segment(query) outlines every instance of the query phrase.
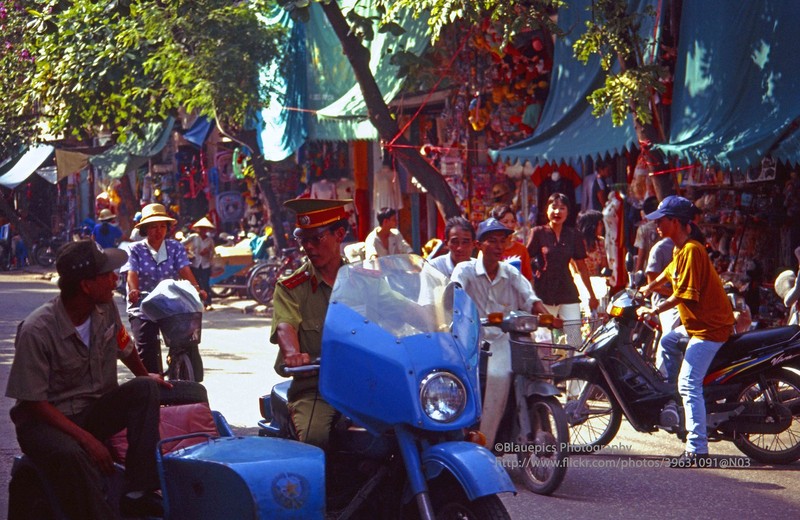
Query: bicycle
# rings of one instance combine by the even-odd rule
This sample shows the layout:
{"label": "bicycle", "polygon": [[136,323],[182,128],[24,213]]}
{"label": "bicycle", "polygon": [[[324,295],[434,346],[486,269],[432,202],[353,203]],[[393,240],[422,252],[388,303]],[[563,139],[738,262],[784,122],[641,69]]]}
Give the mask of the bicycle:
{"label": "bicycle", "polygon": [[247,289],[249,297],[255,300],[262,305],[270,305],[274,294],[275,287],[279,277],[285,274],[289,274],[299,268],[302,264],[302,257],[299,247],[281,248],[281,256],[276,258],[272,258],[265,263],[257,265],[248,276]]}
{"label": "bicycle", "polygon": [[203,365],[199,350],[202,320],[202,313],[198,312],[177,314],[157,321],[164,341],[168,349],[167,360],[167,369],[165,375],[169,380],[179,380],[201,382],[203,378]]}
{"label": "bicycle", "polygon": [[[202,327],[202,311],[196,310],[202,308],[197,294],[191,289],[187,289],[185,281],[164,280],[154,289],[159,293],[154,299],[149,292],[141,292],[142,310],[147,317],[158,325],[162,339],[167,347],[167,368],[164,374],[169,380],[179,380],[201,382],[203,378],[203,363],[199,351]],[[196,300],[192,304],[186,305],[187,296],[190,300]],[[193,292],[190,296],[187,291]]]}

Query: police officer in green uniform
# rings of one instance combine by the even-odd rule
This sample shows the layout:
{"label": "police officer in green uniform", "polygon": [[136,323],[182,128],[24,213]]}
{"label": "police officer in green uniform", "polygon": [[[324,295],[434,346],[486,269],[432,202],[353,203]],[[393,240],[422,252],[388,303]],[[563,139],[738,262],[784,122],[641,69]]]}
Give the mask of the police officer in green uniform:
{"label": "police officer in green uniform", "polygon": [[[340,252],[341,244],[347,232],[347,215],[345,207],[351,200],[313,199],[294,199],[284,202],[285,206],[296,213],[296,227],[293,234],[309,259],[296,271],[277,283],[273,299],[273,317],[270,341],[278,345],[280,350],[275,367],[280,374],[280,366],[295,367],[309,364],[321,354],[323,326],[333,285],[338,271],[345,261]],[[318,390],[318,374],[296,374],[288,392],[291,417],[299,440],[326,449],[330,432],[338,413],[320,397]]]}

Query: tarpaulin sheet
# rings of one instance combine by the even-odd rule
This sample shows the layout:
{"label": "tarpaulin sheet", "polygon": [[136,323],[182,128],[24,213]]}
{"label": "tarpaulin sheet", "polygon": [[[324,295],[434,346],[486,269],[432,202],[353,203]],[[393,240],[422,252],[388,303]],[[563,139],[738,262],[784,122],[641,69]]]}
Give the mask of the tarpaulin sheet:
{"label": "tarpaulin sheet", "polygon": [[13,189],[26,180],[54,153],[55,149],[52,145],[38,144],[32,146],[19,156],[12,158],[0,166],[0,185],[10,189]]}
{"label": "tarpaulin sheet", "polygon": [[782,161],[797,162],[799,152],[792,124],[800,115],[800,55],[797,51],[797,25],[800,20],[800,2],[791,0],[748,2],[731,2],[724,0],[706,0],[695,2],[683,2],[669,144],[657,146],[663,151],[688,162],[717,163],[724,167],[744,167],[758,162],[783,138],[789,139],[773,150],[772,156]]}
{"label": "tarpaulin sheet", "polygon": [[163,123],[152,123],[145,126],[143,138],[133,135],[129,136],[125,142],[119,143],[100,154],[90,158],[89,162],[111,178],[119,178],[129,171],[133,171],[147,162],[149,158],[157,154],[163,149],[171,135],[174,124],[174,118],[170,117]]}

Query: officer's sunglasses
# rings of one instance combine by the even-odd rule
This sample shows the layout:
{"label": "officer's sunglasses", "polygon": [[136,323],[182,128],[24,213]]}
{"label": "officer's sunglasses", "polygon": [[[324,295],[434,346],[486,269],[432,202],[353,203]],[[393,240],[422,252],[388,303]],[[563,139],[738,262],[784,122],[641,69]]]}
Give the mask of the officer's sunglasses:
{"label": "officer's sunglasses", "polygon": [[300,245],[304,247],[309,245],[317,247],[330,229],[329,227],[324,227],[314,233],[308,233],[300,229],[296,229],[292,232],[294,237]]}

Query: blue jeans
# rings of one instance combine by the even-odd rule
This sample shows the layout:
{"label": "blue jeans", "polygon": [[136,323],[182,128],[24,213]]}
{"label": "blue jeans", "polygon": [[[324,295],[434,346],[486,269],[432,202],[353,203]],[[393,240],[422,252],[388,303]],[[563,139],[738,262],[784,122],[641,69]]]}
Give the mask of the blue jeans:
{"label": "blue jeans", "polygon": [[668,381],[673,383],[677,381],[679,394],[682,400],[685,412],[685,425],[687,432],[686,452],[708,454],[708,440],[706,428],[706,412],[703,393],[703,380],[713,359],[723,342],[718,342],[703,340],[695,337],[691,337],[684,353],[678,345],[679,339],[689,337],[684,327],[681,326],[664,335],[661,340],[659,351],[659,363],[666,370]]}

